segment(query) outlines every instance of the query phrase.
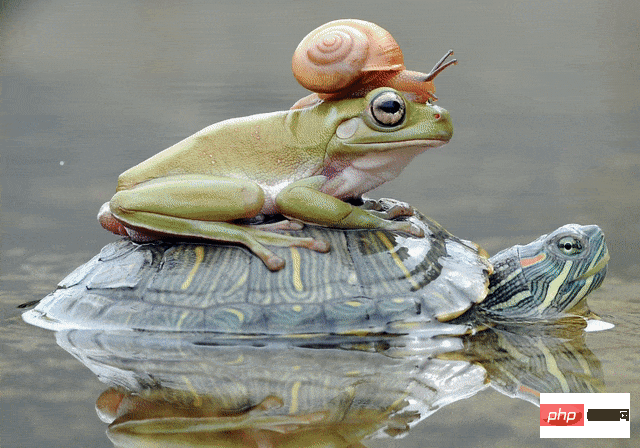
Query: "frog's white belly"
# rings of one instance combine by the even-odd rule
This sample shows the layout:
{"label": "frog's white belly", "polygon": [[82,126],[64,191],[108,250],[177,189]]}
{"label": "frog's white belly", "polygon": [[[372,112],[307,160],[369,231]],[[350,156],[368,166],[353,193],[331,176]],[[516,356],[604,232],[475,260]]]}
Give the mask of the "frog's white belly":
{"label": "frog's white belly", "polygon": [[275,201],[276,197],[280,192],[283,189],[287,186],[292,183],[292,180],[287,180],[276,184],[267,184],[261,183],[260,186],[265,194],[265,201],[263,206],[261,210],[261,213],[266,215],[280,213],[276,206]]}
{"label": "frog's white belly", "polygon": [[435,140],[417,140],[408,145],[406,142],[396,143],[398,148],[385,151],[370,152],[360,157],[346,156],[332,159],[324,168],[321,173],[305,170],[296,173],[295,178],[285,179],[278,183],[270,184],[262,182],[259,183],[265,194],[265,202],[261,214],[273,214],[279,212],[275,204],[276,196],[286,187],[294,182],[314,176],[322,175],[326,179],[319,189],[323,193],[342,199],[358,197],[384,183],[397,177],[404,168],[419,154],[430,148],[441,146],[446,142]]}
{"label": "frog's white belly", "polygon": [[358,158],[345,158],[333,160],[322,173],[329,178],[320,190],[325,193],[341,199],[347,198],[358,197],[384,183],[397,177],[415,156],[432,147],[441,146],[444,142],[429,140],[427,141],[417,141],[410,146],[406,146],[406,142],[401,148],[378,152],[372,152]]}

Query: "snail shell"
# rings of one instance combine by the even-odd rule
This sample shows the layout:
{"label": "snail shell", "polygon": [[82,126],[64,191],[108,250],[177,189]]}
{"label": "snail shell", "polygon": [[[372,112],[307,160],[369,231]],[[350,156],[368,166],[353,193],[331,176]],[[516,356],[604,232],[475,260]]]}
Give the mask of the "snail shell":
{"label": "snail shell", "polygon": [[405,70],[403,54],[398,44],[388,31],[373,23],[355,19],[343,19],[327,23],[314,30],[305,37],[295,50],[292,61],[293,74],[301,85],[315,93],[299,100],[291,109],[297,109],[311,106],[321,101],[363,96],[375,88],[386,86],[405,92],[410,100],[418,102],[436,100],[433,79],[448,66],[458,62],[455,60],[445,61],[453,52],[449,51],[428,74]]}
{"label": "snail shell", "polygon": [[300,84],[311,91],[319,93],[332,93],[344,89],[359,80],[363,72],[378,71],[399,71],[405,69],[402,52],[391,34],[377,25],[361,20],[345,19],[330,22],[309,33],[300,43],[294,53],[292,64],[294,75]]}

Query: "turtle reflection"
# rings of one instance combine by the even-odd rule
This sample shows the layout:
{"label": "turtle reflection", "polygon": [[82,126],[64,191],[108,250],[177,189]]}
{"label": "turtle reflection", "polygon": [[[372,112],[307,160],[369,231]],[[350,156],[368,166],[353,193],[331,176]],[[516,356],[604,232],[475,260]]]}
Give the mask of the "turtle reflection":
{"label": "turtle reflection", "polygon": [[223,340],[206,334],[154,332],[120,332],[69,330],[56,333],[58,344],[77,358],[110,386],[96,401],[100,418],[109,423],[108,436],[116,446],[168,446],[287,447],[320,446],[333,447],[359,447],[367,438],[400,436],[445,405],[472,396],[488,386],[510,396],[536,403],[540,392],[597,392],[603,389],[602,373],[599,362],[584,343],[584,319],[573,317],[547,324],[500,326],[472,335],[433,339],[416,335],[379,338],[327,337],[308,339]]}

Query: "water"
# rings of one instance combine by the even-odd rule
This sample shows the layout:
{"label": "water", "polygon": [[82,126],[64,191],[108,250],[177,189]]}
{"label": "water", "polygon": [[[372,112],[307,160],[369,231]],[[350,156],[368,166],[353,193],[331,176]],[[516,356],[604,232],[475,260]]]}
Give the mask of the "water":
{"label": "water", "polygon": [[[57,346],[51,333],[22,324],[16,305],[47,295],[63,277],[114,239],[94,221],[99,206],[113,195],[117,174],[203,127],[226,118],[287,108],[306,93],[290,75],[290,57],[299,40],[315,26],[336,18],[355,17],[373,21],[390,30],[403,49],[408,69],[427,71],[447,49],[453,48],[460,63],[436,78],[440,105],[451,112],[456,134],[449,145],[418,157],[398,178],[370,193],[375,197],[396,197],[410,202],[457,235],[481,243],[491,254],[506,246],[527,242],[568,222],[599,225],[605,231],[611,255],[609,275],[601,289],[590,297],[590,307],[616,326],[614,330],[586,335],[586,344],[601,363],[607,392],[632,392],[632,410],[637,409],[639,329],[640,153],[640,94],[637,1],[599,2],[579,2],[436,2],[373,2],[345,5],[340,2],[244,2],[218,5],[214,2],[181,2],[177,5],[154,2],[12,2],[0,12],[0,209],[2,244],[0,252],[0,347],[0,446],[111,446],[93,406],[104,388],[95,375]],[[538,439],[537,407],[487,389],[471,398],[446,406],[415,427],[403,440],[365,443],[371,446],[601,446],[600,442],[574,443]],[[630,446],[627,440],[613,442],[614,446]]]}

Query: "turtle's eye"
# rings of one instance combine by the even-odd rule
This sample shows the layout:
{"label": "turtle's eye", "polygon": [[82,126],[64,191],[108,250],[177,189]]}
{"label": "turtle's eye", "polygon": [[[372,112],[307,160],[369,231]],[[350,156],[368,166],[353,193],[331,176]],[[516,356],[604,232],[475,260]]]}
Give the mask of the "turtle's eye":
{"label": "turtle's eye", "polygon": [[579,239],[570,236],[566,236],[558,240],[557,246],[561,253],[570,256],[579,254],[583,251],[584,247],[582,243]]}
{"label": "turtle's eye", "polygon": [[388,91],[378,94],[370,103],[369,113],[376,123],[382,126],[389,127],[395,126],[401,123],[405,117],[406,107],[403,98],[395,92]]}

